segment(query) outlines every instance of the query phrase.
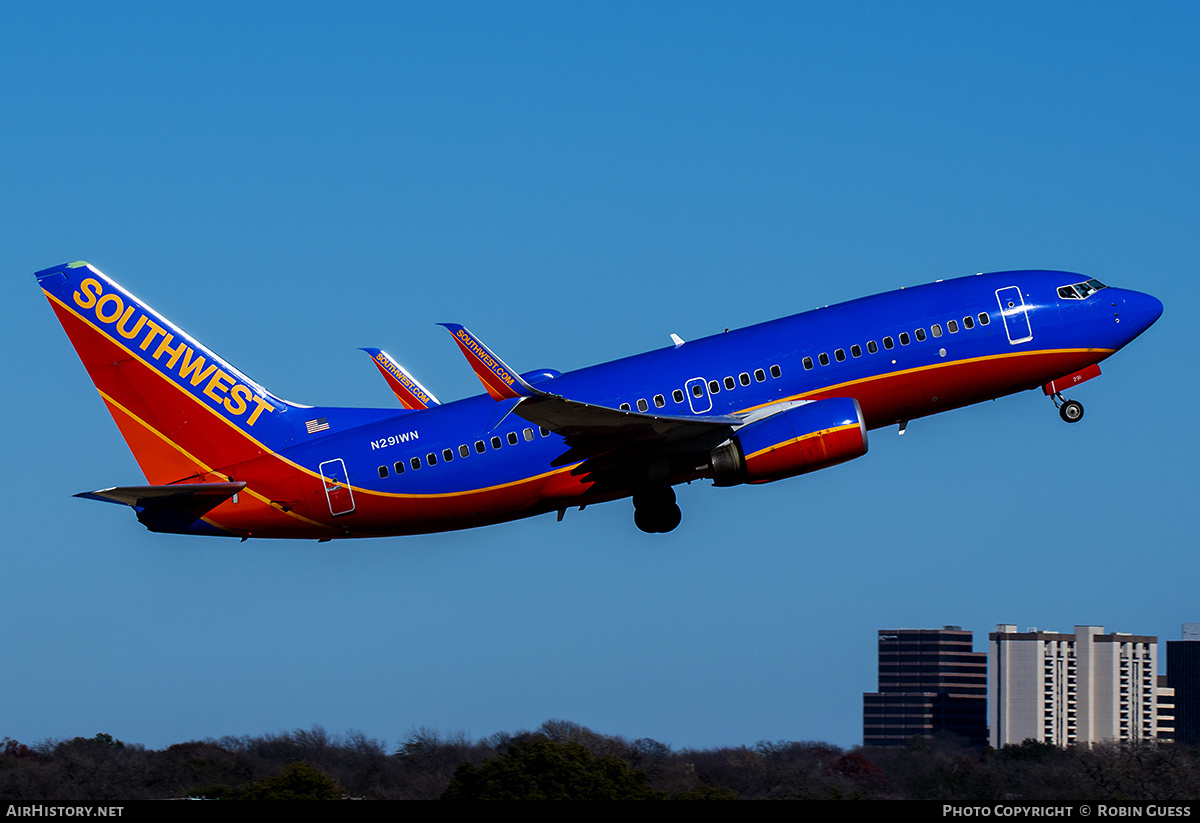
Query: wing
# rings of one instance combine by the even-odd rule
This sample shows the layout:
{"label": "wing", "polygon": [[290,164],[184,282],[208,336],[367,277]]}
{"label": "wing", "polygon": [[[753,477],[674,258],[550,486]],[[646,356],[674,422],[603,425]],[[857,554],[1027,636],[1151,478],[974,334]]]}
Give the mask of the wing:
{"label": "wing", "polygon": [[663,450],[685,443],[698,449],[702,443],[715,440],[715,445],[727,439],[743,420],[733,416],[676,416],[656,415],[615,409],[572,400],[542,392],[534,396],[522,398],[513,411],[516,415],[564,437],[569,449],[552,463],[556,467],[604,453],[641,444],[648,450]]}
{"label": "wing", "polygon": [[572,473],[588,475],[588,480],[617,488],[644,474],[649,464],[663,460],[674,461],[666,471],[674,476],[677,462],[685,471],[704,467],[691,465],[688,455],[707,455],[708,451],[727,440],[744,421],[739,416],[670,416],[628,411],[573,400],[535,388],[524,380],[466,328],[457,324],[441,324],[448,329],[487,391],[497,401],[516,398],[518,402],[510,412],[563,437],[568,448],[551,463],[556,467],[579,463]]}

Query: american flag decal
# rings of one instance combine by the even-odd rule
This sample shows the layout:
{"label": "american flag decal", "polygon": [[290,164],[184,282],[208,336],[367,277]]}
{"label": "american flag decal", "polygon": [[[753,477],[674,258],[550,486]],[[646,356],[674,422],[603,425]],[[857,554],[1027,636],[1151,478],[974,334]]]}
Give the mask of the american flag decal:
{"label": "american flag decal", "polygon": [[307,421],[305,423],[306,430],[308,434],[312,434],[329,429],[330,427],[326,418],[323,417]]}

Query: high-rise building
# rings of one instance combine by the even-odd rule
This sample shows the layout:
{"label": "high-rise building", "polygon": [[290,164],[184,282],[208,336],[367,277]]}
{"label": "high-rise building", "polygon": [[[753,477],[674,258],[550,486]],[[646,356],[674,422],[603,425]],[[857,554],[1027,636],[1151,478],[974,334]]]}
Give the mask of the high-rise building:
{"label": "high-rise building", "polygon": [[941,629],[906,629],[880,630],[878,634],[878,692],[864,694],[864,745],[903,745],[914,736],[929,736],[941,732],[957,734],[975,746],[987,743],[987,655],[972,651],[973,634],[953,625]]}
{"label": "high-rise building", "polygon": [[989,637],[990,743],[996,747],[1031,740],[1062,746],[1110,741],[1134,741],[1158,737],[1157,637],[1117,633],[1105,634],[1101,626],[1076,626],[1074,634],[1043,632],[1033,629],[1018,633],[1016,626],[1003,624]]}
{"label": "high-rise building", "polygon": [[1167,683],[1174,691],[1175,715],[1175,740],[1190,745],[1200,745],[1200,623],[1187,623],[1183,625],[1182,641],[1167,641]]}
{"label": "high-rise building", "polygon": [[1157,739],[1167,741],[1175,741],[1175,689],[1169,685],[1167,676],[1159,674],[1156,678],[1156,709]]}

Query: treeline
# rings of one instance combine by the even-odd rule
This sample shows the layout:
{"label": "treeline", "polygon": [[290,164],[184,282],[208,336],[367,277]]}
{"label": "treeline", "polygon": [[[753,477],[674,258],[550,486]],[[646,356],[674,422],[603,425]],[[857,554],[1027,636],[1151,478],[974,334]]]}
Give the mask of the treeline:
{"label": "treeline", "polygon": [[575,723],[554,720],[532,732],[502,733],[478,740],[421,729],[393,750],[359,733],[333,737],[320,728],[256,737],[233,737],[175,744],[157,752],[104,735],[28,745],[6,738],[0,744],[0,799],[7,801],[95,801],[201,797],[229,799],[366,799],[579,798],[716,799],[914,799],[973,802],[1195,802],[1200,800],[1200,751],[1171,743],[1063,749],[1030,741],[998,750],[972,748],[954,739],[914,739],[904,747],[844,749],[820,742],[761,742],[753,746],[677,750],[651,739],[632,740],[601,734]]}

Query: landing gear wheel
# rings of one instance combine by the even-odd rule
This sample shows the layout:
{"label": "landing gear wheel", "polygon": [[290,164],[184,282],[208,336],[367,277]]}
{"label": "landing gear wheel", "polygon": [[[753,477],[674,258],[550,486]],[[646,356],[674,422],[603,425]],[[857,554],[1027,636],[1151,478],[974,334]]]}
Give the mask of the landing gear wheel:
{"label": "landing gear wheel", "polygon": [[1079,421],[1083,417],[1084,411],[1082,404],[1075,400],[1066,400],[1059,409],[1060,416],[1063,421],[1070,423],[1074,423]]}
{"label": "landing gear wheel", "polygon": [[672,531],[680,524],[682,516],[681,511],[677,504],[671,503],[664,507],[651,509],[636,509],[634,515],[635,525],[642,531],[646,533],[666,533]]}
{"label": "landing gear wheel", "polygon": [[681,511],[676,503],[673,489],[667,485],[640,490],[633,495],[635,525],[642,531],[648,533],[665,533],[673,530],[680,524],[682,516]]}

